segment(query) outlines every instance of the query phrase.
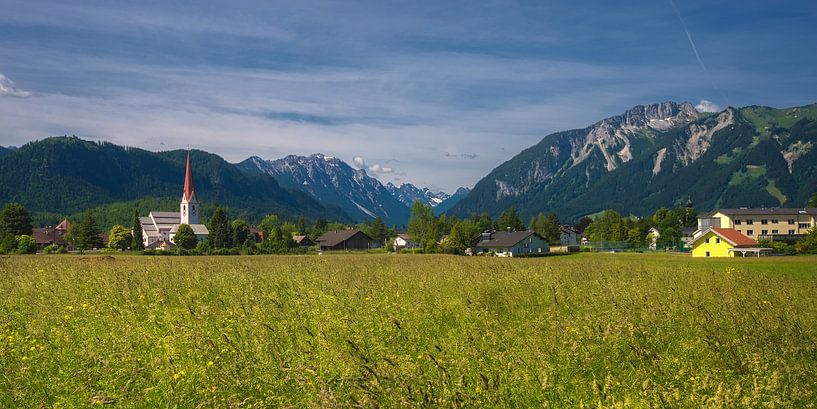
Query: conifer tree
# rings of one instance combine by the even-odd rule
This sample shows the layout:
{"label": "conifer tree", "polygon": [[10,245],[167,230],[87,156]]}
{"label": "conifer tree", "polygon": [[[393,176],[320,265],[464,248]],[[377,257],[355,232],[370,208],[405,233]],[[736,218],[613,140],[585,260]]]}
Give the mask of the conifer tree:
{"label": "conifer tree", "polygon": [[135,208],[133,212],[132,225],[132,239],[130,245],[131,250],[139,251],[144,249],[143,237],[143,233],[141,225],[139,218],[138,212]]}
{"label": "conifer tree", "polygon": [[221,207],[217,207],[211,217],[207,226],[209,233],[208,240],[210,243],[210,247],[214,249],[223,248],[229,248],[231,244],[231,230],[224,211]]}

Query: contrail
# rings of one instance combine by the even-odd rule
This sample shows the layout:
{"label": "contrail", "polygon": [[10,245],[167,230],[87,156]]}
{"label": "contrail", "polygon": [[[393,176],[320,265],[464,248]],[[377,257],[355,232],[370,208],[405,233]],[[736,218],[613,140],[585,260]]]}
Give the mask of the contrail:
{"label": "contrail", "polygon": [[725,94],[717,87],[710,73],[702,59],[690,32],[681,14],[674,1],[675,0],[668,0],[671,6],[678,18],[680,22],[699,65],[709,80],[713,89],[717,92],[726,100],[728,105],[729,101]]}

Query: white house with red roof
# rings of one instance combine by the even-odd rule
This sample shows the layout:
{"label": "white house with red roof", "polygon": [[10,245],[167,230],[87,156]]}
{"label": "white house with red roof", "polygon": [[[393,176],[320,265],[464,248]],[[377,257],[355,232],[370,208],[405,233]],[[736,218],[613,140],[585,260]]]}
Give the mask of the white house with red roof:
{"label": "white house with red roof", "polygon": [[142,229],[142,237],[145,248],[172,248],[172,246],[160,246],[162,242],[171,244],[180,224],[186,224],[190,226],[200,242],[205,240],[210,232],[205,225],[199,223],[200,211],[200,206],[194,187],[191,164],[190,151],[188,151],[183,192],[180,204],[180,212],[167,212],[151,211],[148,216],[139,218]]}

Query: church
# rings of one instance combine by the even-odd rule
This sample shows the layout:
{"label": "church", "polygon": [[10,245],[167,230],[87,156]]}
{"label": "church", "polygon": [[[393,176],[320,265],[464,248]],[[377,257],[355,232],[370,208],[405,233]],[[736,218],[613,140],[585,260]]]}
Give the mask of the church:
{"label": "church", "polygon": [[180,212],[167,212],[151,211],[148,216],[139,218],[142,230],[142,237],[145,249],[157,249],[161,250],[175,247],[173,239],[180,224],[189,224],[199,241],[205,240],[209,233],[207,227],[199,222],[200,208],[194,186],[191,165],[190,153],[188,149],[183,194],[180,204]]}

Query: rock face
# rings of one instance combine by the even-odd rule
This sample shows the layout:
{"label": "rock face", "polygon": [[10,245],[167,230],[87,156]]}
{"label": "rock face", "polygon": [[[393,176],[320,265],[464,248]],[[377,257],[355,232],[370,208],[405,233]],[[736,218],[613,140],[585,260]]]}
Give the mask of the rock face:
{"label": "rock face", "polygon": [[573,219],[608,208],[636,214],[648,214],[662,206],[673,206],[690,198],[701,210],[726,205],[754,206],[804,203],[817,175],[806,158],[817,159],[812,147],[815,142],[817,105],[781,110],[763,107],[729,108],[719,113],[698,113],[690,103],[663,102],[657,104],[636,106],[619,115],[602,120],[586,128],[552,134],[498,167],[477,183],[472,192],[449,211],[451,215],[466,216],[474,212],[487,211],[495,216],[513,205],[524,218],[540,212],[555,211],[564,219]]}
{"label": "rock face", "polygon": [[436,207],[440,204],[447,200],[450,196],[444,192],[434,192],[427,188],[419,188],[409,183],[402,183],[399,187],[389,182],[386,184],[386,188],[391,192],[393,196],[410,208],[416,200],[427,204],[432,207]]}
{"label": "rock face", "polygon": [[408,222],[408,208],[391,194],[391,192],[376,179],[368,175],[365,170],[353,168],[338,158],[321,154],[314,154],[309,156],[298,156],[292,155],[276,160],[265,160],[255,155],[236,165],[244,171],[272,175],[283,186],[303,190],[324,204],[331,204],[339,207],[356,221],[363,221],[380,216],[387,224],[402,226]]}

